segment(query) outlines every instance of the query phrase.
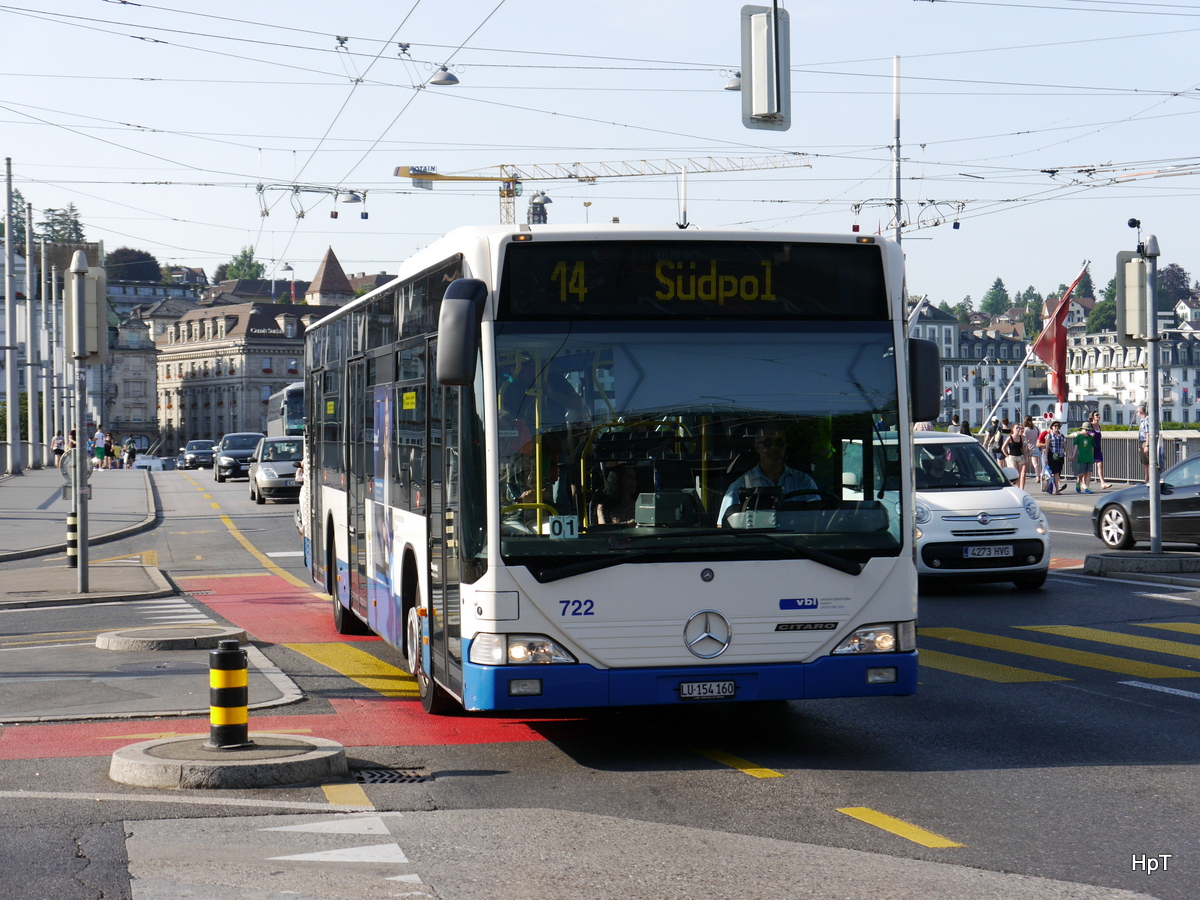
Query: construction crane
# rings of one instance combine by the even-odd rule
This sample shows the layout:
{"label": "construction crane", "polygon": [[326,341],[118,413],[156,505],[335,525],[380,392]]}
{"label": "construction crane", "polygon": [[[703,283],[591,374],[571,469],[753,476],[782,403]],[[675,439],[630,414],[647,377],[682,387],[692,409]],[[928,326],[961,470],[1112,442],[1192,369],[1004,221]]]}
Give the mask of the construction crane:
{"label": "construction crane", "polygon": [[432,166],[400,166],[395,169],[394,176],[411,178],[415,187],[431,190],[434,182],[499,182],[501,224],[515,224],[515,198],[520,195],[523,181],[542,181],[569,180],[587,184],[595,183],[598,179],[658,175],[685,175],[693,173],[749,171],[812,166],[803,154],[784,154],[758,157],[723,158],[705,157],[680,160],[651,160],[612,162],[530,165],[502,165],[497,167],[500,175],[441,175]]}

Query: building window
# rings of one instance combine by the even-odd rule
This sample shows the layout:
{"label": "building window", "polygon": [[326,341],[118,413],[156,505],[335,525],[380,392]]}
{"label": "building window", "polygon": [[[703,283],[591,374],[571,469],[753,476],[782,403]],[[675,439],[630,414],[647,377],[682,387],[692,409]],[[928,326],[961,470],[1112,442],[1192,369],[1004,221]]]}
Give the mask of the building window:
{"label": "building window", "polygon": [[271,357],[261,357],[261,368],[263,373],[268,374],[272,374],[272,362]]}

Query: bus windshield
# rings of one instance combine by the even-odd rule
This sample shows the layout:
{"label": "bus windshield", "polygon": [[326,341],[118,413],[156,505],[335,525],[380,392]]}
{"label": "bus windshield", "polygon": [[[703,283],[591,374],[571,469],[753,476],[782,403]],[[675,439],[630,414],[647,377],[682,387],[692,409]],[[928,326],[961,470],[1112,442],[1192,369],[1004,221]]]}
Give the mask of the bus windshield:
{"label": "bus windshield", "polygon": [[665,561],[692,554],[709,560],[803,558],[861,563],[873,556],[896,556],[901,549],[897,387],[891,324],[883,322],[846,323],[647,321],[638,323],[499,323],[495,326],[501,553],[506,563],[525,566],[545,581],[626,561]]}

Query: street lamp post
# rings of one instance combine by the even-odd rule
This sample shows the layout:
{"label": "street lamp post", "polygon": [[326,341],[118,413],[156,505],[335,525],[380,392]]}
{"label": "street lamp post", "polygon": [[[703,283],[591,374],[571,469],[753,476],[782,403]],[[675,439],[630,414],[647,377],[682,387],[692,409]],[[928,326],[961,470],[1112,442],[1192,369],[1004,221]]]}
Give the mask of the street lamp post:
{"label": "street lamp post", "polygon": [[290,266],[290,264],[285,262],[281,267],[281,271],[290,274],[291,286],[290,292],[291,302],[294,305],[296,301],[295,290],[295,279],[294,268]]}
{"label": "street lamp post", "polygon": [[70,273],[74,280],[73,309],[74,334],[72,351],[75,361],[75,421],[76,441],[72,490],[73,512],[77,519],[78,561],[77,591],[82,594],[88,592],[88,523],[87,512],[88,490],[86,482],[88,459],[85,431],[86,418],[85,405],[87,367],[86,360],[88,355],[85,302],[85,281],[88,265],[84,250],[74,252],[70,269]]}

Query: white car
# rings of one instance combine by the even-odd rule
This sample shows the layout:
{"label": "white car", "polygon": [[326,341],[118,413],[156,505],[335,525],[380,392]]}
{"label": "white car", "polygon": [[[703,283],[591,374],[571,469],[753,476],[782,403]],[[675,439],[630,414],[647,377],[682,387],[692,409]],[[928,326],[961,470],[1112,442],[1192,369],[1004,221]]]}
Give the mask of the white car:
{"label": "white car", "polygon": [[152,471],[163,471],[164,467],[161,459],[157,457],[145,456],[138,455],[133,461],[132,469],[140,469]]}
{"label": "white car", "polygon": [[1023,590],[1040,588],[1046,580],[1049,564],[1049,529],[1045,515],[1032,497],[1011,483],[1018,475],[1012,468],[1000,469],[992,456],[972,436],[937,432],[916,432],[913,436],[913,454],[916,478],[915,513],[918,573],[925,580],[945,579],[961,583],[1010,581]]}

